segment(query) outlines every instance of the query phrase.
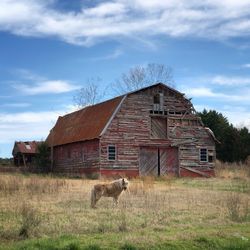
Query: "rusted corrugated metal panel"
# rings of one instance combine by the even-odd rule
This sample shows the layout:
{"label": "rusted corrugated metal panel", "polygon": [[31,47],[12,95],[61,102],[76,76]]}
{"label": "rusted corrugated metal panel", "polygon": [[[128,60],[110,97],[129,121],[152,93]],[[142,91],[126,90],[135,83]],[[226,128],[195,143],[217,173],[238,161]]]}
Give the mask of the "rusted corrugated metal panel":
{"label": "rusted corrugated metal panel", "polygon": [[15,155],[16,153],[31,154],[35,154],[37,149],[37,147],[40,142],[36,141],[28,141],[22,142],[24,141],[18,141],[20,142],[15,142],[13,150],[13,154]]}
{"label": "rusted corrugated metal panel", "polygon": [[49,136],[46,140],[50,146],[54,146],[66,144],[76,142],[90,140],[98,138],[105,126],[108,122],[113,113],[121,101],[122,100],[122,96],[115,98],[110,100],[96,105],[90,106],[75,112],[66,115],[62,117],[59,117],[54,128],[50,132]]}

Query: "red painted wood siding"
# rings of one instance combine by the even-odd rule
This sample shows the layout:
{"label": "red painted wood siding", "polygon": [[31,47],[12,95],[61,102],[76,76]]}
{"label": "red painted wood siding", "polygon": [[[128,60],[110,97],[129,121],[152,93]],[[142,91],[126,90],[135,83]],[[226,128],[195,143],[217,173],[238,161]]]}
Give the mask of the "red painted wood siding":
{"label": "red painted wood siding", "polygon": [[[159,147],[169,147],[172,145],[178,147],[178,160],[180,165],[191,167],[202,167],[206,169],[214,166],[214,163],[200,163],[199,158],[199,147],[205,147],[213,151],[215,156],[215,148],[214,141],[201,124],[198,117],[192,113],[190,103],[180,95],[165,90],[160,87],[156,87],[152,89],[147,89],[143,91],[128,95],[122,104],[120,109],[105,132],[100,139],[100,166],[102,170],[138,170],[140,159],[140,147],[144,146]],[[164,106],[177,112],[181,112],[190,108],[189,114],[169,114],[165,118],[168,125],[167,132],[168,135],[166,139],[157,139],[151,138],[151,117],[155,115],[149,114],[153,106],[153,96],[160,90],[164,93]],[[107,149],[108,145],[116,145],[117,153],[116,161],[109,161],[107,158]]]}
{"label": "red painted wood siding", "polygon": [[90,141],[73,143],[54,147],[54,163],[53,170],[56,172],[79,173],[86,173],[99,172],[99,140],[92,140]]}

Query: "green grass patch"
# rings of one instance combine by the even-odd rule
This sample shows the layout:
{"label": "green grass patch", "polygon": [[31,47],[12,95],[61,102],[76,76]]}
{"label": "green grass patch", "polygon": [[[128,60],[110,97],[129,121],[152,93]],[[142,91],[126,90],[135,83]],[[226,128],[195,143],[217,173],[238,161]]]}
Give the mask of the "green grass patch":
{"label": "green grass patch", "polygon": [[7,245],[0,245],[0,250],[71,250],[83,250],[116,249],[125,250],[148,249],[162,250],[165,249],[175,249],[179,250],[184,249],[196,250],[201,249],[206,250],[245,250],[250,249],[250,239],[246,237],[240,236],[236,236],[228,238],[220,237],[210,237],[202,236],[196,237],[189,239],[173,240],[161,239],[163,240],[154,241],[146,242],[148,241],[134,242],[130,241],[130,243],[126,238],[126,234],[122,237],[117,237],[113,234],[106,234],[104,235],[100,235],[96,237],[98,235],[84,235],[76,237],[77,236],[63,236],[56,238],[45,238],[28,240],[17,242],[12,243]]}

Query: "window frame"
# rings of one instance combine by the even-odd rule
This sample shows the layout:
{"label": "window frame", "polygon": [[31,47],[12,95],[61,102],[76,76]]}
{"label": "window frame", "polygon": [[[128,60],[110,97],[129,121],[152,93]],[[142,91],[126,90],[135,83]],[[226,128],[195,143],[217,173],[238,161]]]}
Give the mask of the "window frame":
{"label": "window frame", "polygon": [[[117,149],[116,145],[111,144],[107,146],[107,160],[110,161],[116,161],[117,157]],[[110,148],[113,147],[114,148],[114,152],[112,152],[114,155],[114,159],[112,158],[110,158]]]}
{"label": "window frame", "polygon": [[[204,147],[203,147],[199,149],[199,161],[203,163],[207,163],[208,161],[208,149]],[[206,152],[206,160],[203,160],[201,159],[202,155],[202,150],[205,150]]]}

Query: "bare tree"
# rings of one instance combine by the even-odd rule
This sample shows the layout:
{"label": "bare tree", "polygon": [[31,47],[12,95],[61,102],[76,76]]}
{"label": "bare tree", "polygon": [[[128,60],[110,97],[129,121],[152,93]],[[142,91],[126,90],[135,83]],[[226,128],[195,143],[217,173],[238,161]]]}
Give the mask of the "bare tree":
{"label": "bare tree", "polygon": [[[110,89],[110,94],[112,97],[114,93],[119,95],[133,91],[157,83],[161,82],[173,87],[173,82],[172,70],[168,65],[151,63],[145,66],[136,66],[130,69],[127,73],[123,73],[119,79],[115,83],[111,84]],[[97,77],[98,78],[88,78],[84,87],[79,90],[73,98],[73,102],[79,109],[89,105],[93,105],[100,101],[104,98],[107,93],[108,87],[104,91],[100,89],[101,83],[101,79]]]}
{"label": "bare tree", "polygon": [[118,94],[122,94],[136,90],[153,84],[156,83],[161,82],[166,84],[169,86],[173,87],[174,84],[172,70],[169,66],[164,66],[166,65],[162,64],[151,63],[146,66],[136,66],[130,69],[127,73],[123,73],[120,78],[114,83],[112,85],[113,90]]}
{"label": "bare tree", "polygon": [[99,78],[88,78],[86,82],[85,86],[80,89],[73,98],[73,101],[74,103],[79,109],[88,106],[93,105],[100,101],[103,97],[104,96],[104,92],[101,92],[100,89],[100,85],[101,79]]}

